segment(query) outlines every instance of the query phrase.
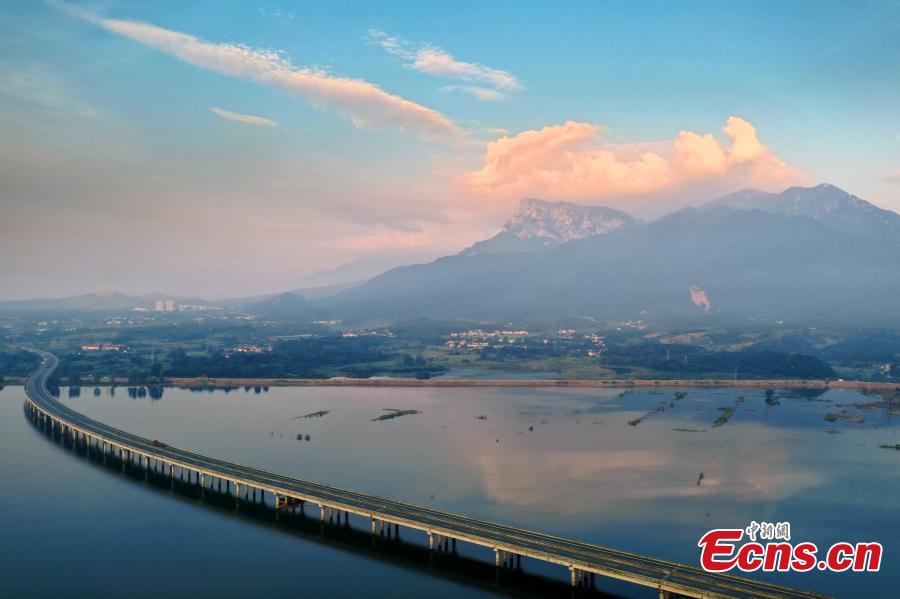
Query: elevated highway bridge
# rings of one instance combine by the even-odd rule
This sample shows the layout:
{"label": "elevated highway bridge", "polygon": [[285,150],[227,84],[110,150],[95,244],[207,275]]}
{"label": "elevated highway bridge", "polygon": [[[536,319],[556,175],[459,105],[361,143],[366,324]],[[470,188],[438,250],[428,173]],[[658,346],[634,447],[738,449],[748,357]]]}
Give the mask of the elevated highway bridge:
{"label": "elevated highway bridge", "polygon": [[809,599],[824,596],[726,574],[710,573],[691,566],[456,514],[280,474],[173,447],[111,427],[68,408],[48,393],[47,381],[59,361],[51,353],[39,352],[43,361],[26,383],[26,411],[35,419],[76,443],[112,455],[134,466],[165,473],[198,485],[203,490],[223,487],[239,500],[263,500],[280,510],[310,503],[318,506],[322,520],[354,514],[370,520],[372,533],[404,527],[426,533],[430,549],[441,549],[460,541],[493,549],[497,568],[514,566],[523,556],[556,564],[568,569],[572,586],[592,586],[596,576],[615,578],[657,590],[661,599],[680,597],[719,599]]}

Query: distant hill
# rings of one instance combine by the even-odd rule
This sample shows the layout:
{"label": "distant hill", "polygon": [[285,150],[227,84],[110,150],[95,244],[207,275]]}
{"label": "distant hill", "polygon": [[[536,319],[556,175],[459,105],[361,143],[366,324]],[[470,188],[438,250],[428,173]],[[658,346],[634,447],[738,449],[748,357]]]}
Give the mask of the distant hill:
{"label": "distant hill", "polygon": [[895,237],[900,241],[900,215],[894,212],[876,207],[871,203],[829,184],[821,184],[812,188],[792,187],[780,193],[768,193],[751,189],[742,190],[709,203],[707,207],[726,207],[743,210],[756,209],[791,216],[804,216],[826,224],[836,229],[863,235],[874,235]]}
{"label": "distant hill", "polygon": [[288,292],[301,296],[305,299],[310,300],[330,297],[340,292],[357,286],[365,282],[365,280],[359,280],[346,283],[319,286],[315,287],[307,287],[291,290]]}
{"label": "distant hill", "polygon": [[320,271],[306,277],[299,282],[298,289],[319,289],[358,284],[398,266],[430,262],[438,256],[432,253],[418,253],[420,254],[381,255],[362,256],[333,269]]}
{"label": "distant hill", "polygon": [[246,306],[246,309],[253,314],[264,317],[271,318],[277,318],[294,317],[299,316],[309,311],[310,307],[309,302],[301,296],[294,293],[287,292],[270,297]]}
{"label": "distant hill", "polygon": [[847,219],[833,226],[828,207],[844,193],[821,186],[807,190],[793,187],[785,197],[802,196],[801,206],[813,214],[795,216],[753,205],[751,210],[730,208],[724,204],[680,211],[651,223],[620,226],[607,233],[573,239],[541,253],[478,252],[442,258],[430,264],[397,268],[326,300],[328,307],[346,318],[403,318],[538,319],[583,315],[601,320],[650,319],[686,320],[735,319],[746,323],[749,319],[895,323],[900,322],[896,302],[900,289],[900,246],[897,235],[860,235],[857,226],[846,226],[846,222],[863,222],[872,212],[868,203],[838,202]]}
{"label": "distant hill", "polygon": [[612,231],[632,226],[638,222],[635,218],[624,212],[601,206],[585,206],[564,202],[549,202],[538,199],[523,199],[518,208],[501,232],[489,239],[475,243],[460,254],[470,256],[502,252],[525,252],[530,253],[547,251],[567,242],[592,236],[606,234]]}

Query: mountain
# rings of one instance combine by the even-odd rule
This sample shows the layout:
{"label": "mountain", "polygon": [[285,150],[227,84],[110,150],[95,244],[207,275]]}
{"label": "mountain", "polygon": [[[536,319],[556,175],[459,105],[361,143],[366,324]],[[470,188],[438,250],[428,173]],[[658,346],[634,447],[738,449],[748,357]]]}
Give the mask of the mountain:
{"label": "mountain", "polygon": [[290,290],[289,293],[295,294],[301,296],[305,299],[309,300],[325,298],[332,296],[340,292],[354,287],[365,282],[364,279],[346,283],[320,286],[314,287],[306,287]]}
{"label": "mountain", "polygon": [[356,285],[396,267],[405,265],[429,262],[439,256],[434,254],[405,254],[401,255],[377,255],[363,256],[329,270],[319,271],[302,279],[296,292],[304,295],[301,290],[307,290],[313,288],[333,288],[339,286],[349,286]]}
{"label": "mountain", "polygon": [[506,222],[501,232],[489,239],[478,242],[460,253],[469,256],[503,252],[523,252],[530,253],[547,251],[567,242],[592,236],[606,234],[610,232],[635,225],[638,221],[627,213],[601,206],[585,206],[564,202],[549,202],[538,199],[523,199],[510,220]]}
{"label": "mountain", "polygon": [[804,216],[826,224],[836,229],[863,235],[891,236],[897,239],[900,234],[900,215],[894,212],[876,207],[871,203],[829,184],[821,184],[814,187],[792,187],[780,193],[768,193],[752,189],[742,190],[709,203],[706,207],[716,207],[723,206],[743,210],[755,209],[792,216]]}
{"label": "mountain", "polygon": [[309,311],[310,307],[308,301],[301,296],[293,293],[287,292],[254,303],[246,307],[247,310],[256,315],[264,317],[275,318],[281,318],[298,316]]}
{"label": "mountain", "polygon": [[[895,299],[900,293],[900,247],[897,236],[883,235],[860,236],[854,226],[833,227],[827,220],[758,209],[746,210],[719,205],[685,209],[650,223],[620,227],[614,234],[594,235],[565,242],[541,253],[474,253],[441,258],[430,264],[397,268],[329,299],[328,307],[345,319],[417,317],[498,320],[545,319],[578,315],[608,321],[644,318],[677,321],[747,321],[751,319],[815,322],[900,323]],[[829,215],[829,211],[804,204],[815,215]],[[828,189],[819,199],[826,207],[833,194]],[[846,218],[863,220],[862,215],[850,211]],[[864,204],[855,208],[864,215],[870,211]]]}

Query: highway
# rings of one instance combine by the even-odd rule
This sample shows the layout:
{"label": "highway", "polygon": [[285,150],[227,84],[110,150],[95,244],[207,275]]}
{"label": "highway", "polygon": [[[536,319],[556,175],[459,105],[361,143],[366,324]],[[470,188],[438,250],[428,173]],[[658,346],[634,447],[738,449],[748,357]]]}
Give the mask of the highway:
{"label": "highway", "polygon": [[460,515],[275,473],[156,443],[151,440],[114,428],[80,414],[57,401],[47,390],[47,380],[59,362],[52,354],[40,352],[42,363],[26,383],[27,407],[34,415],[74,438],[146,465],[155,460],[174,475],[178,471],[194,475],[199,484],[209,487],[215,479],[234,485],[236,495],[252,490],[272,494],[275,507],[301,501],[320,505],[323,520],[327,512],[342,511],[371,519],[373,534],[377,523],[392,524],[426,532],[430,545],[451,539],[467,542],[493,549],[498,565],[509,556],[525,556],[558,564],[569,569],[573,585],[587,581],[590,574],[620,579],[657,590],[660,597],[735,598],[811,598],[824,596],[735,576],[709,573],[695,567]]}

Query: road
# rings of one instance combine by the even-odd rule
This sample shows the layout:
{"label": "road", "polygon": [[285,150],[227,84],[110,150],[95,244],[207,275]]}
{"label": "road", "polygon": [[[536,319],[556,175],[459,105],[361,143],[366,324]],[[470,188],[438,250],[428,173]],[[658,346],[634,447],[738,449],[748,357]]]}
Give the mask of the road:
{"label": "road", "polygon": [[241,488],[258,489],[278,497],[315,503],[322,507],[323,518],[326,509],[341,510],[371,519],[373,524],[380,521],[423,531],[430,535],[470,542],[502,552],[529,557],[559,564],[572,570],[572,580],[580,572],[612,577],[659,590],[661,597],[678,595],[688,597],[734,599],[770,598],[805,599],[824,596],[730,575],[709,573],[695,567],[478,519],[301,479],[231,462],[169,446],[162,447],[150,440],[109,426],[80,414],[57,401],[47,390],[47,381],[59,361],[51,354],[39,351],[43,362],[25,384],[30,407],[65,431],[80,435],[89,442],[99,443],[126,452],[133,458],[154,459],[168,466],[227,481]]}

